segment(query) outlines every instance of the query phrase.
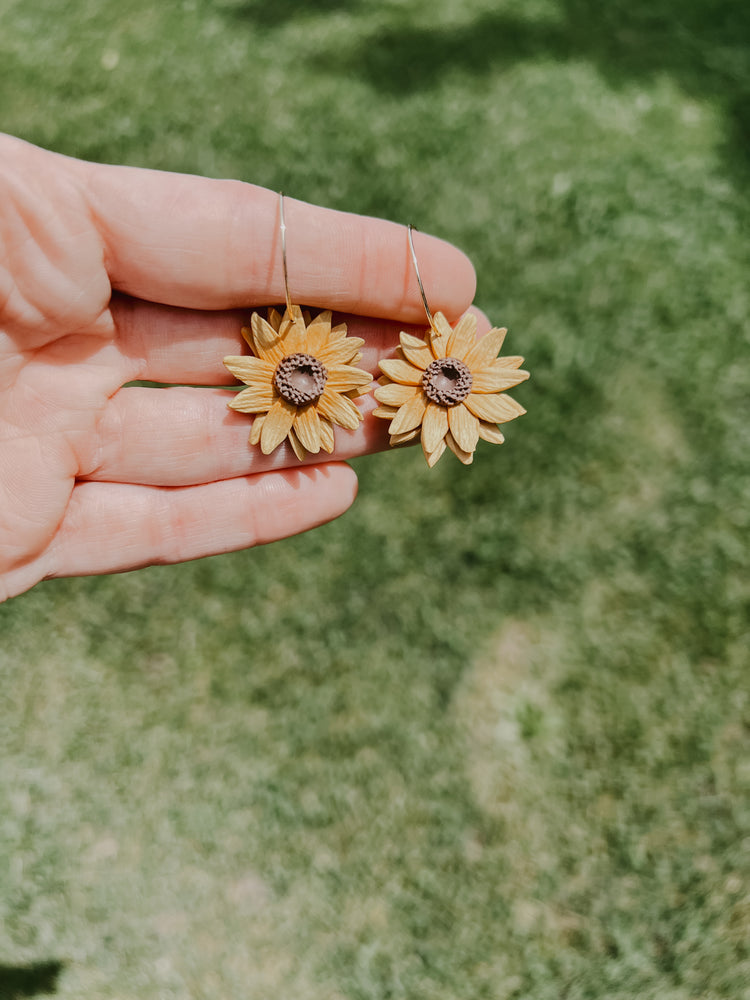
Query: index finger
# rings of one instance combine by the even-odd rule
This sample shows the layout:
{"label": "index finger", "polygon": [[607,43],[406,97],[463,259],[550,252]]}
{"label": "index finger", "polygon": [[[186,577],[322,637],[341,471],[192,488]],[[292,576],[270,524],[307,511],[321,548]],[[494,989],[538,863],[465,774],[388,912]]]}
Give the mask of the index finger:
{"label": "index finger", "polygon": [[[136,168],[75,162],[84,172],[86,195],[104,245],[105,261],[113,288],[140,299],[206,310],[284,301],[284,288],[277,193],[251,184]],[[296,303],[410,322],[423,321],[424,312],[409,252],[406,227],[388,221],[326,209],[286,197],[287,256],[291,296]],[[472,303],[475,289],[474,267],[461,251],[441,240],[417,232],[415,242],[421,274],[431,308],[456,319]]]}

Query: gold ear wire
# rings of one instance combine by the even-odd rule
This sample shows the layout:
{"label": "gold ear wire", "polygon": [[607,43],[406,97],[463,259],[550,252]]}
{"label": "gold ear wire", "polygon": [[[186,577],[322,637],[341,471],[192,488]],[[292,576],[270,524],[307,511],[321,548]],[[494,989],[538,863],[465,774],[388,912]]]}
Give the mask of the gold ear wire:
{"label": "gold ear wire", "polygon": [[431,329],[435,329],[434,321],[432,313],[428,304],[423,284],[421,278],[416,254],[413,241],[413,233],[417,228],[410,223],[408,226],[408,239],[413,265],[426,315]]}
{"label": "gold ear wire", "polygon": [[284,211],[284,197],[283,192],[279,191],[279,217],[281,237],[281,242],[283,273],[285,290],[286,308],[291,316],[292,305],[289,288],[288,276],[286,241],[286,227]]}

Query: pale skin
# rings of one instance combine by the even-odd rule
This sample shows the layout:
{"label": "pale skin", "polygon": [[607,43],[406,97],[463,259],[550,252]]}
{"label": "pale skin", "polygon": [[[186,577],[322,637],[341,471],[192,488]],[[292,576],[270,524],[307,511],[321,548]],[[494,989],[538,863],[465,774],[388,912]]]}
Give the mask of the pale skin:
{"label": "pale skin", "polygon": [[[45,578],[118,572],[158,563],[174,563],[269,542],[315,527],[340,515],[355,499],[356,476],[343,460],[387,447],[386,424],[368,416],[375,405],[369,396],[358,402],[367,417],[356,432],[337,428],[335,454],[314,456],[302,467],[286,444],[267,457],[247,443],[250,417],[227,410],[228,386],[236,384],[221,362],[224,356],[242,353],[240,329],[255,308],[284,301],[277,194],[249,184],[78,161],[0,134],[0,600],[19,594]],[[402,225],[328,210],[286,198],[287,252],[293,301],[312,307],[333,309],[366,344],[361,367],[376,373],[378,359],[392,354],[405,323],[423,331],[426,323]],[[460,250],[419,233],[414,240],[431,307],[456,320],[470,305],[476,288],[473,267]],[[133,379],[179,384],[173,388],[123,387]]]}

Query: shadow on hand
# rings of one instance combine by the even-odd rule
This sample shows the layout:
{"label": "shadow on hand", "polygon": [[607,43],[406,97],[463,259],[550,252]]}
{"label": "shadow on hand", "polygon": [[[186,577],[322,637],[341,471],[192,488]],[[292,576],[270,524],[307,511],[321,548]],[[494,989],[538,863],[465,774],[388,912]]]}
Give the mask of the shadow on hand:
{"label": "shadow on hand", "polygon": [[63,967],[63,963],[59,961],[39,962],[28,966],[14,966],[0,965],[0,1000],[20,1000],[24,998],[57,992],[57,981]]}

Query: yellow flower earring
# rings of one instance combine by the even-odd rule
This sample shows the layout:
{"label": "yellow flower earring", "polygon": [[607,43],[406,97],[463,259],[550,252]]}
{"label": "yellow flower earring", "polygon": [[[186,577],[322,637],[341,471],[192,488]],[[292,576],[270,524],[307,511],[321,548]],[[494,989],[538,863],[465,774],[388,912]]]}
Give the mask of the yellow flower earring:
{"label": "yellow flower earring", "polygon": [[361,360],[362,339],[348,337],[346,323],[331,327],[332,313],[326,310],[313,317],[291,302],[288,282],[284,198],[279,193],[279,214],[286,307],[283,317],[276,309],[269,308],[267,321],[253,311],[250,327],[243,327],[241,332],[253,355],[224,357],[224,366],[246,386],[228,404],[231,409],[255,415],[248,440],[254,446],[259,444],[263,454],[271,454],[286,438],[300,462],[310,453],[332,452],[335,447],[333,425],[355,430],[363,418],[352,400],[368,390],[372,380],[370,374],[354,366]]}
{"label": "yellow flower earring", "polygon": [[522,406],[505,394],[505,390],[527,380],[529,373],[520,369],[523,357],[497,357],[506,334],[506,329],[494,328],[477,340],[477,319],[467,312],[452,329],[442,312],[431,314],[420,275],[412,235],[414,227],[409,225],[408,232],[410,252],[429,326],[424,340],[401,331],[395,358],[379,362],[382,374],[374,394],[379,404],[373,415],[390,421],[390,444],[394,446],[419,438],[429,467],[434,466],[448,446],[465,465],[471,464],[479,438],[500,445],[505,439],[498,426],[526,412]]}

